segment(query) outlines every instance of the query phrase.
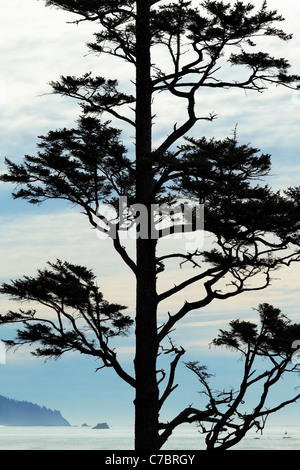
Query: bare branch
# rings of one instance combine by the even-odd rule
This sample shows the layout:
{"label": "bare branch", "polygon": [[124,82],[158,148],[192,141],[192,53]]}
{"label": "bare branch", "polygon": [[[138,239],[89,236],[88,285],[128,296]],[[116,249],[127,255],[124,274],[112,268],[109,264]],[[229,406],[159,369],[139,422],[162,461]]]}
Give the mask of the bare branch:
{"label": "bare branch", "polygon": [[180,359],[185,352],[185,351],[182,347],[179,349],[175,347],[171,340],[172,339],[169,339],[171,346],[167,351],[164,348],[163,351],[167,354],[174,353],[175,357],[173,361],[171,362],[170,367],[169,379],[166,387],[159,401],[159,408],[160,410],[166,400],[172,392],[176,389],[178,385],[174,385],[175,374],[176,368]]}

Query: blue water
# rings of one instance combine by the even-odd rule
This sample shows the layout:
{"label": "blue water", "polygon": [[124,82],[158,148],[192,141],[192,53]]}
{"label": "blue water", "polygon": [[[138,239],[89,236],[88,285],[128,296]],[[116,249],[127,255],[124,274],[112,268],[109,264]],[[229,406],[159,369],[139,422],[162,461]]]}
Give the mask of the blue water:
{"label": "blue water", "polygon": [[[128,450],[133,450],[133,432],[131,428],[127,426],[120,426],[118,427],[113,427],[107,430],[96,430],[91,428],[73,427],[0,427],[0,450]],[[253,432],[247,435],[240,444],[236,445],[232,450],[300,450],[300,427],[281,428],[277,427],[271,427],[266,429],[262,436]],[[204,439],[197,431],[194,426],[179,428],[164,447],[163,450],[202,450],[206,448],[203,444]]]}

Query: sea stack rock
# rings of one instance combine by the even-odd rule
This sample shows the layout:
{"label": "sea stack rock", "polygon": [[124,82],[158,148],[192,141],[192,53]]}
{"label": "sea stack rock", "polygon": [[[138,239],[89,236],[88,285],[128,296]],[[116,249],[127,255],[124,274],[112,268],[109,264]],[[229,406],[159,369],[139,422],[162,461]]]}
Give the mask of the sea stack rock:
{"label": "sea stack rock", "polygon": [[91,429],[109,429],[109,427],[107,423],[105,422],[103,423],[99,423],[94,427]]}

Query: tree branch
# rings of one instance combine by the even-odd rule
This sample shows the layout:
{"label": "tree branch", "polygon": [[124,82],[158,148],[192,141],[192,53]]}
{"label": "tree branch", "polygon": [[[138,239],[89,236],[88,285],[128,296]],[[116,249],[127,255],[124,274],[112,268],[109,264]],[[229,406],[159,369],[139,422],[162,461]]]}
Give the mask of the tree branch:
{"label": "tree branch", "polygon": [[172,392],[176,389],[178,385],[172,385],[174,384],[175,374],[176,368],[180,359],[185,352],[184,348],[177,349],[170,340],[171,344],[171,348],[167,350],[167,354],[171,353],[175,353],[175,359],[171,362],[170,367],[169,379],[166,387],[159,401],[159,408],[160,410],[166,400]]}

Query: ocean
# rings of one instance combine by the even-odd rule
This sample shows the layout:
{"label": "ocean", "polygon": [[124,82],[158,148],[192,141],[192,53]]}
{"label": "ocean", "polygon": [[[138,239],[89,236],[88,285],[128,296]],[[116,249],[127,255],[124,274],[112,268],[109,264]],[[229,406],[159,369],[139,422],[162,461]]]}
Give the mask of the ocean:
{"label": "ocean", "polygon": [[[114,426],[109,429],[103,430],[80,426],[62,427],[0,427],[0,450],[121,450],[133,450],[133,431],[131,427],[127,426]],[[300,450],[300,427],[291,427],[287,428],[277,427],[270,427],[264,430],[263,436],[254,432],[249,433],[241,442],[229,450]],[[176,431],[162,450],[205,450],[203,444],[204,440],[195,427],[191,426],[187,427],[183,426]]]}

